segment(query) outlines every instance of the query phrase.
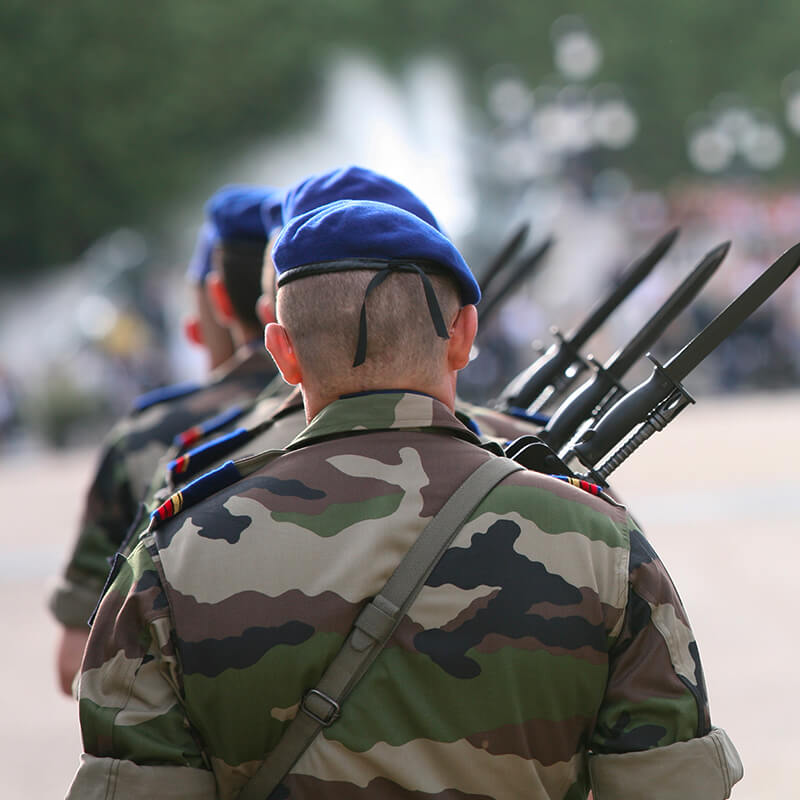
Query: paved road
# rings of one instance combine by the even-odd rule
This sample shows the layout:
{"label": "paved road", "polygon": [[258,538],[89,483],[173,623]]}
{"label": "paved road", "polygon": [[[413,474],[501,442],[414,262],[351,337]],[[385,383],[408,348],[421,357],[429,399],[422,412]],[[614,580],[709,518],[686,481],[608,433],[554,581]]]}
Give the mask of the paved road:
{"label": "paved road", "polygon": [[[746,777],[733,793],[734,800],[796,797],[796,754],[800,748],[800,700],[797,581],[800,558],[800,523],[797,516],[796,458],[800,450],[800,393],[729,400],[704,400],[684,412],[665,432],[658,434],[615,473],[614,485],[631,507],[673,575],[696,630],[710,690],[713,722],[727,729],[745,761]],[[44,453],[10,457],[0,452],[0,491],[3,512],[0,527],[0,602],[4,609],[5,657],[0,660],[0,684],[4,689],[0,727],[0,795],[6,800],[43,800],[62,796],[76,766],[80,748],[75,704],[56,690],[52,656],[56,630],[44,607],[48,582],[56,573],[77,522],[84,489],[93,465],[94,454],[86,450],[60,454]]]}

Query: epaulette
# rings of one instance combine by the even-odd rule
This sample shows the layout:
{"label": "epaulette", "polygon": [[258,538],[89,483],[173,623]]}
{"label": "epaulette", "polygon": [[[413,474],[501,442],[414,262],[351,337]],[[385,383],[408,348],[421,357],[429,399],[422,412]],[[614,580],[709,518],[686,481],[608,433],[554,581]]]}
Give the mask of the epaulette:
{"label": "epaulette", "polygon": [[133,412],[138,413],[158,404],[189,395],[203,388],[203,384],[194,382],[185,382],[181,383],[159,388],[146,392],[135,399],[133,405]]}
{"label": "epaulette", "polygon": [[182,450],[190,447],[203,438],[218,431],[243,415],[248,408],[244,405],[236,404],[222,412],[176,435],[173,440],[173,445]]}
{"label": "epaulette", "polygon": [[200,476],[172,495],[150,514],[149,531],[155,530],[161,523],[172,518],[182,511],[198,503],[239,480],[262,468],[271,461],[284,454],[285,450],[268,450],[257,454],[240,458],[235,461],[229,460],[219,467]]}
{"label": "epaulette", "polygon": [[163,522],[172,518],[182,510],[199,502],[240,479],[242,475],[233,461],[229,461],[218,468],[199,477],[171,496],[151,513],[148,531],[154,530]]}
{"label": "epaulette", "polygon": [[282,405],[272,416],[249,428],[240,428],[205,443],[170,461],[166,467],[168,484],[173,486],[186,481],[232,453],[274,425],[276,421],[300,408],[297,403]]}
{"label": "epaulette", "polygon": [[551,475],[553,477],[568,483],[589,493],[596,496],[600,496],[603,495],[603,488],[598,485],[579,478],[565,475]]}
{"label": "epaulette", "polygon": [[251,438],[249,429],[239,428],[231,432],[190,450],[186,453],[170,461],[167,466],[167,475],[170,485],[175,485],[179,482],[186,481],[206,469],[244,444]]}

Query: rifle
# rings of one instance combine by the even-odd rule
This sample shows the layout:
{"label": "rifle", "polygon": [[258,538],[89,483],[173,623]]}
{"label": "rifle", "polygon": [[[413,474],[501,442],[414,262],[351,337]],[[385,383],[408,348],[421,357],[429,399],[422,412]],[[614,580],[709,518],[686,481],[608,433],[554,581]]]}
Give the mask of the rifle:
{"label": "rifle", "polygon": [[527,236],[529,229],[529,223],[523,222],[511,235],[502,246],[493,258],[483,273],[479,282],[482,295],[486,293],[497,275],[518,251]]}
{"label": "rifle", "polygon": [[603,366],[590,355],[586,358],[595,368],[595,374],[569,397],[557,410],[538,436],[555,451],[559,451],[583,424],[593,417],[599,416],[627,391],[620,381],[627,372],[658,338],[666,328],[700,291],[722,262],[731,246],[729,241],[708,252],[704,257],[625,347],[618,350]]}
{"label": "rifle", "polygon": [[[600,485],[606,485],[606,478],[645,441],[657,431],[661,430],[687,406],[695,401],[680,382],[693,370],[746,319],[771,296],[800,265],[800,242],[786,251],[700,332],[663,366],[648,353],[654,367],[651,376],[619,400],[589,429],[565,455],[564,462],[579,461],[588,471],[586,477]],[[623,442],[606,460],[600,463],[613,447]]]}
{"label": "rifle", "polygon": [[498,290],[488,296],[484,295],[478,307],[479,321],[479,327],[485,325],[493,311],[497,309],[506,298],[510,291],[531,274],[535,269],[539,267],[544,255],[548,252],[554,241],[552,237],[548,237],[531,252],[520,261],[512,271],[511,269]]}
{"label": "rifle", "polygon": [[495,407],[505,411],[526,411],[548,389],[552,387],[552,395],[559,393],[589,366],[578,351],[618,306],[647,276],[671,246],[677,237],[679,229],[675,228],[659,239],[651,249],[632,263],[612,292],[591,311],[585,321],[575,330],[565,337],[555,328],[551,331],[558,340],[541,357],[508,384],[499,397]]}

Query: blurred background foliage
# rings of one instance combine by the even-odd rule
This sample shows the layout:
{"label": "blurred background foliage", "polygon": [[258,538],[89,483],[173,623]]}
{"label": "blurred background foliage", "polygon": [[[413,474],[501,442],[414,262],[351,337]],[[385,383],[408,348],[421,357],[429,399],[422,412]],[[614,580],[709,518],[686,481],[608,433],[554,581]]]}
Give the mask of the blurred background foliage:
{"label": "blurred background foliage", "polygon": [[[671,226],[681,226],[679,241],[659,269],[592,339],[591,352],[608,355],[645,321],[702,253],[730,238],[734,244],[719,275],[653,348],[659,358],[672,354],[746,286],[777,254],[800,238],[800,56],[796,44],[800,6],[795,0],[693,2],[458,0],[382,2],[375,0],[178,0],[124,4],[85,0],[48,7],[10,0],[0,5],[0,149],[0,445],[30,433],[55,446],[98,435],[142,390],[206,374],[204,355],[184,342],[179,321],[187,309],[182,274],[207,199],[222,183],[241,182],[286,186],[310,173],[358,162],[406,183],[429,204],[479,277],[517,226],[528,224],[527,250],[552,237],[554,244],[537,270],[509,282],[500,313],[482,317],[476,355],[459,380],[466,399],[487,403],[552,340],[551,324],[568,331],[609,288],[625,266]],[[716,351],[689,381],[692,391],[726,393],[800,386],[800,281],[794,280]],[[644,361],[632,371],[630,386],[650,371]]]}
{"label": "blurred background foliage", "polygon": [[[754,4],[745,0],[585,2],[520,2],[516,0],[407,0],[402,4],[365,0],[234,0],[228,3],[194,0],[125,4],[86,0],[43,7],[20,0],[8,0],[0,6],[0,103],[5,121],[1,127],[0,276],[76,259],[99,236],[124,224],[158,232],[162,212],[190,193],[210,189],[208,165],[223,160],[250,141],[295,127],[313,114],[331,50],[352,47],[375,56],[388,70],[400,70],[418,55],[435,52],[448,58],[462,77],[474,107],[486,109],[488,77],[500,62],[512,65],[517,77],[532,87],[546,82],[553,73],[552,21],[567,12],[580,14],[602,47],[602,58],[591,85],[613,79],[637,114],[638,134],[630,146],[612,156],[640,188],[663,187],[694,172],[687,154],[687,124],[722,92],[732,91],[784,129],[785,78],[800,67],[795,35],[800,26],[800,4],[791,0]],[[781,185],[799,173],[800,151],[796,137],[788,136],[778,163],[759,170],[758,181]],[[729,173],[750,169],[733,164]]]}

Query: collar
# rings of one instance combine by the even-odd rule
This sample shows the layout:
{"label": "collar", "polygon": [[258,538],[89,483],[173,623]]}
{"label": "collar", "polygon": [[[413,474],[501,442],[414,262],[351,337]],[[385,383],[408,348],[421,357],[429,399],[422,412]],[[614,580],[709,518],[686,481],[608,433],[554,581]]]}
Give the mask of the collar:
{"label": "collar", "polygon": [[371,431],[389,430],[444,431],[480,446],[480,439],[460,422],[443,403],[430,396],[407,391],[377,391],[345,396],[331,403],[315,416],[304,430],[288,445],[287,449],[296,449],[319,439]]}

